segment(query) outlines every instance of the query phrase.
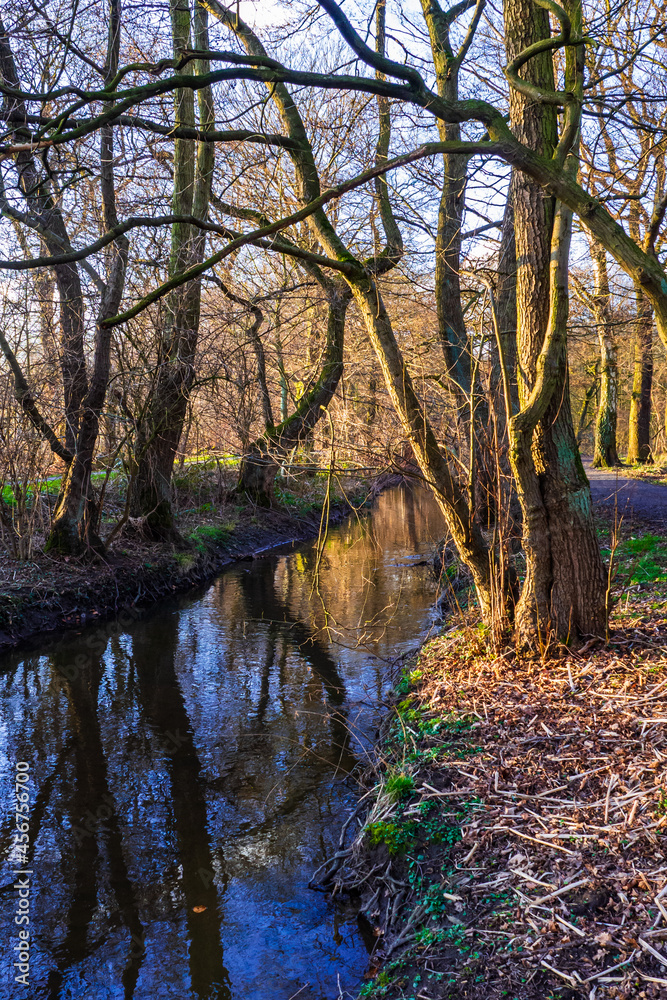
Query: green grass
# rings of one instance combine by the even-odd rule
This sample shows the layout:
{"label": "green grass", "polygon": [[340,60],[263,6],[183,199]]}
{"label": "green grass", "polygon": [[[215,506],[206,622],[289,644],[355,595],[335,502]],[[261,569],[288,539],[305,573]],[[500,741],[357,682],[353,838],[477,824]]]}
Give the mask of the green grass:
{"label": "green grass", "polygon": [[[633,537],[621,541],[616,550],[615,556],[619,577],[626,578],[629,585],[667,582],[667,537],[650,534]],[[607,560],[611,554],[609,548],[602,548],[602,554]]]}
{"label": "green grass", "polygon": [[407,798],[414,789],[415,785],[413,776],[400,772],[389,775],[385,784],[385,792],[393,801],[397,801],[403,798]]}
{"label": "green grass", "polygon": [[218,526],[212,525],[200,525],[193,530],[188,537],[188,539],[194,548],[202,554],[206,553],[211,547],[221,546],[228,540],[232,530],[232,525],[227,524]]}

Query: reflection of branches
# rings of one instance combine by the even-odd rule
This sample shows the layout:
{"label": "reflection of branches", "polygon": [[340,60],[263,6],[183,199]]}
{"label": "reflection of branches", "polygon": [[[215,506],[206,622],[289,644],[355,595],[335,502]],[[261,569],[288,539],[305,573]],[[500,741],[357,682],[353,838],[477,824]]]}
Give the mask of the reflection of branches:
{"label": "reflection of branches", "polygon": [[139,697],[146,719],[164,744],[170,748],[165,761],[170,780],[174,831],[178,847],[179,864],[182,868],[181,887],[186,900],[188,933],[191,941],[189,956],[192,988],[201,999],[210,997],[213,986],[217,986],[219,1000],[229,996],[228,973],[224,966],[215,868],[208,836],[206,796],[201,774],[202,769],[194,739],[193,731],[175,668],[175,654],[178,644],[176,615],[166,619],[145,624],[134,637],[132,659],[139,683]]}
{"label": "reflection of branches", "polygon": [[345,698],[345,687],[335,662],[314,631],[291,613],[286,603],[280,600],[275,591],[272,574],[264,572],[242,574],[241,584],[248,606],[255,612],[261,608],[263,620],[284,626],[285,632],[297,646],[300,654],[310,665],[322,682],[331,705],[341,705]]}
{"label": "reflection of branches", "polygon": [[[100,837],[105,838],[111,886],[133,942],[123,974],[126,997],[132,998],[143,958],[144,931],[134,890],[125,861],[120,823],[115,800],[110,787],[106,757],[102,743],[98,710],[98,696],[103,667],[101,660],[92,658],[87,667],[77,671],[76,676],[65,684],[74,721],[74,757],[75,779],[73,787],[72,832],[78,842],[73,854],[74,887],[68,912],[66,938],[60,947],[56,969],[48,976],[52,994],[57,995],[66,969],[87,956],[87,929],[93,922],[97,892],[97,872],[102,861]],[[70,666],[70,659],[60,664],[61,654],[53,658],[54,668]],[[90,815],[96,816],[96,828],[90,829]]]}

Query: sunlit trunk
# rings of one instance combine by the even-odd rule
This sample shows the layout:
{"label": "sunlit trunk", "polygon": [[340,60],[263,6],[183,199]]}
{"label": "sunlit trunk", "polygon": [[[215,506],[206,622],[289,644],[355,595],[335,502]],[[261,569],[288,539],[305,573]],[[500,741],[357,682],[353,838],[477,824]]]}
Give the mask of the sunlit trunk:
{"label": "sunlit trunk", "polygon": [[[605,625],[604,572],[593,520],[589,485],[580,459],[570,412],[567,363],[568,267],[572,212],[561,205],[555,214],[553,200],[528,175],[516,173],[513,193],[517,267],[517,345],[520,412],[510,421],[510,452],[523,514],[523,540],[527,569],[517,613],[518,638],[521,644],[532,649],[547,648],[553,640],[567,642],[587,634],[600,634]],[[555,107],[535,101],[513,88],[510,108],[513,126],[527,144],[543,155],[554,155],[557,136]],[[526,0],[506,0],[505,13],[508,55],[510,59],[535,42],[551,35],[547,12]],[[546,92],[555,89],[550,53],[542,53],[523,66],[523,77]],[[568,50],[566,71],[573,91],[581,86],[581,51],[576,57]],[[574,22],[580,12],[568,11]]]}

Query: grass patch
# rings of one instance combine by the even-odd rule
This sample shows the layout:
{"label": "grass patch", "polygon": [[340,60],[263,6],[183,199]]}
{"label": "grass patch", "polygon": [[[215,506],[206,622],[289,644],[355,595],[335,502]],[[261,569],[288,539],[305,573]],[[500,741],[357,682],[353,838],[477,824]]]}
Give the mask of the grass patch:
{"label": "grass patch", "polygon": [[226,525],[200,525],[189,534],[188,539],[190,543],[200,554],[204,554],[212,548],[223,546],[229,539],[232,530],[232,526]]}
{"label": "grass patch", "polygon": [[[667,582],[667,538],[653,534],[647,534],[621,539],[615,552],[617,582],[624,582],[626,586],[655,584]],[[603,558],[609,560],[611,552],[610,547],[602,547]]]}
{"label": "grass patch", "polygon": [[415,788],[415,784],[413,776],[402,772],[389,775],[385,785],[385,792],[393,801],[397,801],[410,795]]}

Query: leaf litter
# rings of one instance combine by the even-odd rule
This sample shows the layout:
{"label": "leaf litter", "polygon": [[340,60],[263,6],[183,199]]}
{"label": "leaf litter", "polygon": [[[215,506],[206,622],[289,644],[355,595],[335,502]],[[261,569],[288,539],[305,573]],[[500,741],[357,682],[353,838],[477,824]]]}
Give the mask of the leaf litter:
{"label": "leaf litter", "polygon": [[360,911],[374,945],[362,996],[430,1000],[449,998],[532,1000],[555,998],[667,997],[667,860],[664,849],[667,826],[667,619],[652,607],[650,621],[629,614],[607,649],[591,641],[579,653],[544,662],[519,658],[512,652],[490,658],[478,630],[459,627],[425,645],[398,688],[397,705],[382,725],[377,759],[363,777],[368,789],[344,828],[337,853],[313,878],[319,887],[359,897]]}

